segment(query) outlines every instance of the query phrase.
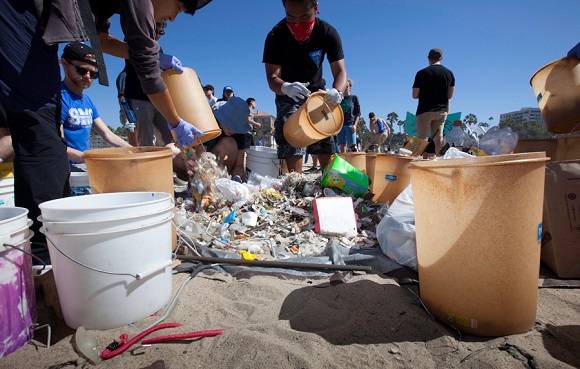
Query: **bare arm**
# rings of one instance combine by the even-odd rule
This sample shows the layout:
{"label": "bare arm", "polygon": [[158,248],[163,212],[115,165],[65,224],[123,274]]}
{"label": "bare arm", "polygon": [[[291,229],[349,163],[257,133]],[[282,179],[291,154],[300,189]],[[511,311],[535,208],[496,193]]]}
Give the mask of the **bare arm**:
{"label": "bare arm", "polygon": [[412,91],[412,98],[414,99],[418,99],[419,97],[420,92],[420,88],[413,88]]}
{"label": "bare arm", "polygon": [[261,126],[262,125],[258,122],[254,121],[250,115],[248,115],[247,122],[252,126],[256,128],[260,128]]}
{"label": "bare arm", "polygon": [[132,146],[115,134],[109,129],[101,118],[96,118],[93,122],[92,128],[108,143],[115,147],[132,147]]}
{"label": "bare arm", "polygon": [[448,99],[450,100],[453,96],[455,87],[453,86],[451,86],[448,91]]}
{"label": "bare arm", "polygon": [[272,91],[279,95],[283,95],[281,88],[282,84],[287,81],[285,81],[280,78],[281,72],[281,66],[279,65],[270,64],[266,63],[265,68],[268,84]]}
{"label": "bare arm", "polygon": [[346,90],[347,75],[345,66],[344,59],[340,59],[330,64],[332,74],[334,78],[333,87],[340,91],[344,93]]}
{"label": "bare arm", "polygon": [[128,45],[124,41],[120,40],[109,34],[101,32],[98,36],[103,52],[120,58],[127,59],[129,58],[128,49]]}

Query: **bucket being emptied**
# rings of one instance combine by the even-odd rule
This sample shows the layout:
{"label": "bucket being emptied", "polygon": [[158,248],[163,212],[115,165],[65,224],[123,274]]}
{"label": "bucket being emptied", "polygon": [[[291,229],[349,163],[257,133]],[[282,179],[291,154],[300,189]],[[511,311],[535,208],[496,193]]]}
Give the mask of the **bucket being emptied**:
{"label": "bucket being emptied", "polygon": [[34,233],[28,229],[33,222],[27,218],[28,210],[24,208],[13,207],[9,208],[0,208],[0,293],[2,297],[0,305],[0,358],[18,350],[26,344],[33,336],[33,326],[36,320],[36,301],[32,269],[30,240]]}
{"label": "bucket being emptied", "polygon": [[297,148],[303,148],[327,137],[336,135],[341,130],[344,119],[344,114],[340,105],[333,105],[324,101],[325,91],[319,91],[312,94],[301,107],[288,118],[283,126],[283,130],[284,136],[290,145]]}
{"label": "bucket being emptied", "polygon": [[415,161],[411,163],[415,216],[420,295],[428,310],[441,321],[469,334],[481,336],[501,336],[526,332],[534,326],[536,316],[542,228],[545,164],[548,159],[543,152],[430,161]]}
{"label": "bucket being emptied", "polygon": [[[171,245],[170,238],[172,229],[173,207],[154,209],[156,203],[150,204],[153,208],[142,207],[140,211],[150,214],[155,221],[137,222],[135,217],[128,217],[122,213],[122,207],[114,206],[107,212],[101,207],[97,213],[101,215],[101,219],[94,219],[92,223],[83,222],[84,233],[65,233],[66,227],[55,228],[43,227],[42,230],[46,237],[62,311],[66,324],[73,329],[83,326],[88,329],[110,329],[140,320],[156,312],[168,302],[172,294],[171,257]],[[123,193],[114,193],[53,200],[41,204],[42,217],[46,218],[46,209],[65,200],[72,200],[74,210],[74,202],[90,198],[123,195]],[[116,228],[110,228],[110,224],[115,221],[120,224]],[[68,221],[76,222],[73,210]],[[66,212],[65,208],[60,207],[60,212]],[[121,214],[115,214],[115,209],[119,210]],[[124,193],[129,196],[135,193]]]}
{"label": "bucket being emptied", "polygon": [[544,122],[549,132],[558,134],[569,133],[580,130],[580,59],[573,57],[565,57],[552,62],[539,69],[531,78],[530,83],[533,88],[537,100],[543,117]]}

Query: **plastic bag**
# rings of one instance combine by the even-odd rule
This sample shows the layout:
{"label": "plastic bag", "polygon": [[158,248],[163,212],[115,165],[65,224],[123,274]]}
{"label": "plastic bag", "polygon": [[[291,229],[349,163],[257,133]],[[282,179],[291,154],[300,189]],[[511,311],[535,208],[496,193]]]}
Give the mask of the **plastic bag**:
{"label": "plastic bag", "polygon": [[240,207],[252,199],[252,194],[247,186],[243,184],[237,182],[226,178],[218,178],[214,180],[216,186],[228,200],[228,201],[232,202],[235,207]]}
{"label": "plastic bag", "polygon": [[513,132],[510,127],[501,128],[494,126],[487,131],[481,138],[479,141],[479,150],[483,150],[488,155],[502,155],[511,153],[515,148],[518,142],[518,136],[517,132]]}
{"label": "plastic bag", "polygon": [[417,271],[417,257],[414,206],[412,187],[410,183],[397,197],[387,211],[386,215],[376,227],[377,238],[381,249],[385,255],[399,264],[409,267]]}

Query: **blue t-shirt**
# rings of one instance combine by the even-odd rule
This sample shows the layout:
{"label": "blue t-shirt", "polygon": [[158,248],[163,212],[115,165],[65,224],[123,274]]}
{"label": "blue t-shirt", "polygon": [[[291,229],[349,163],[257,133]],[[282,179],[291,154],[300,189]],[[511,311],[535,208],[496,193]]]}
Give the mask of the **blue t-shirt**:
{"label": "blue t-shirt", "polygon": [[69,147],[76,149],[83,152],[90,148],[90,133],[92,126],[94,120],[100,117],[96,107],[88,95],[79,96],[68,89],[64,83],[62,83],[62,120],[64,136],[67,142]]}

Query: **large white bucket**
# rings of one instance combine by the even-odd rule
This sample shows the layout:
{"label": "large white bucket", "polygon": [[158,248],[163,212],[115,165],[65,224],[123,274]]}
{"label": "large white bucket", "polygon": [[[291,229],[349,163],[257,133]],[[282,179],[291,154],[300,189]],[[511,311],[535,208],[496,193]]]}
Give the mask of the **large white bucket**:
{"label": "large white bucket", "polygon": [[14,177],[4,177],[0,179],[0,206],[5,207],[11,207],[15,206],[14,193]]}
{"label": "large white bucket", "polygon": [[22,348],[33,336],[33,325],[36,320],[36,304],[32,270],[32,264],[31,257],[26,253],[30,253],[30,239],[34,233],[27,228],[33,222],[26,218],[29,210],[22,208],[0,208],[0,262],[0,293],[2,297],[0,305],[0,358]]}
{"label": "large white bucket", "polygon": [[[171,253],[171,233],[173,213],[169,211],[165,219],[146,226],[136,226],[122,230],[107,232],[98,230],[98,222],[95,222],[95,232],[78,234],[53,234],[42,229],[46,236],[61,307],[66,324],[73,329],[83,326],[88,329],[111,329],[146,318],[160,309],[168,302],[172,294]],[[75,198],[77,199],[90,198],[98,195]]]}
{"label": "large white bucket", "polygon": [[56,222],[44,220],[42,216],[38,216],[38,220],[43,223],[43,228],[50,234],[68,234],[91,233],[98,231],[107,232],[117,231],[135,227],[143,227],[154,224],[165,219],[174,209],[174,205],[170,205],[166,208],[149,212],[140,212],[130,216],[126,216],[113,219],[105,219],[97,222],[93,221],[62,221]]}
{"label": "large white bucket", "polygon": [[250,173],[254,172],[263,176],[269,176],[276,179],[280,173],[281,167],[281,160],[277,156],[277,149],[258,146],[250,146],[246,160],[246,169],[249,178]]}
{"label": "large white bucket", "polygon": [[44,202],[39,205],[43,219],[47,221],[57,222],[62,221],[95,221],[108,220],[126,217],[145,212],[153,212],[157,210],[162,210],[167,208],[169,204],[173,205],[173,200],[170,194],[162,192],[119,192],[113,193],[96,194],[89,196],[71,197],[52,200]]}

